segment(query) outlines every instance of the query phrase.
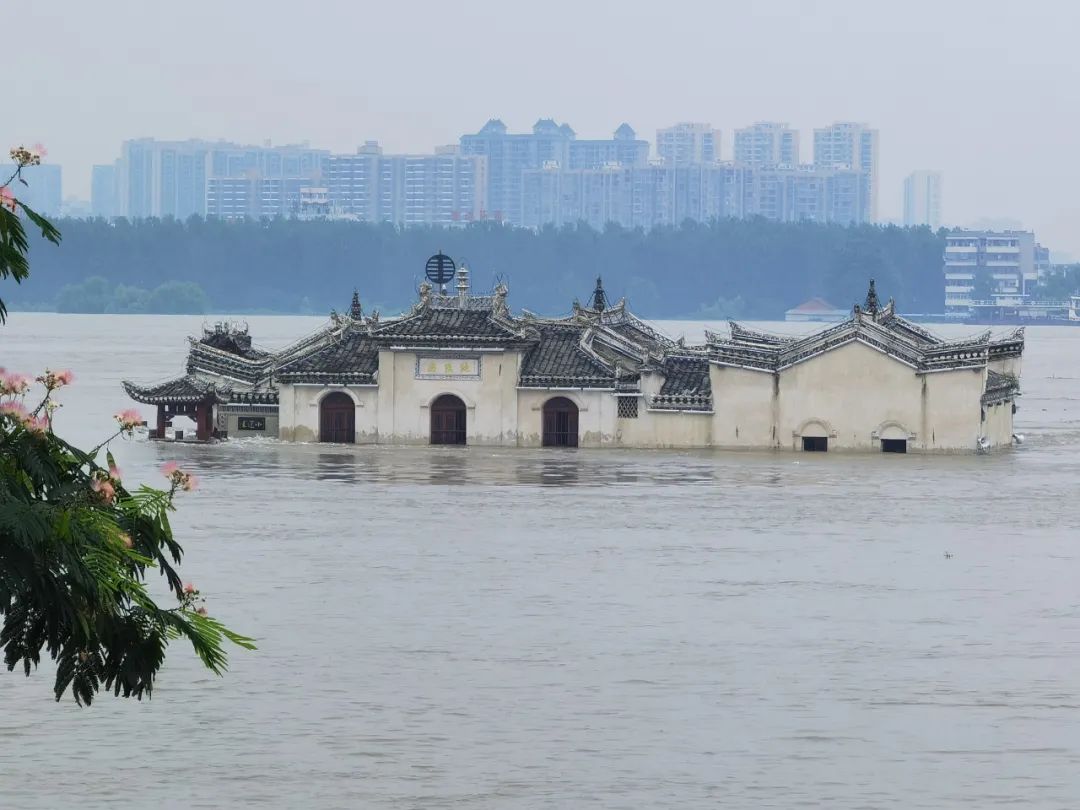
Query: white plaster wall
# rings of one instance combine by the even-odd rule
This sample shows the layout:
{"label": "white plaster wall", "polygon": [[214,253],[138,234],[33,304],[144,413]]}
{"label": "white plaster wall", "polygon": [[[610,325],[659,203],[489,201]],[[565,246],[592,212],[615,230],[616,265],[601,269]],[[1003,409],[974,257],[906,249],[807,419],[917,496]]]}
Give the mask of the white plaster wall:
{"label": "white plaster wall", "polygon": [[558,389],[517,389],[517,430],[516,445],[524,447],[542,447],[542,406],[550,399],[561,396],[571,400],[578,406],[578,438],[580,447],[598,447],[615,443],[615,420],[617,404],[612,392],[585,389],[562,390]]}
{"label": "white plaster wall", "polygon": [[645,371],[641,373],[640,384],[641,392],[647,397],[660,393],[665,378],[663,374],[656,372]]}
{"label": "white plaster wall", "polygon": [[[517,384],[520,362],[520,352],[482,352],[480,380],[460,379],[437,380],[416,378],[417,351],[380,351],[378,402],[378,441],[385,444],[428,444],[430,440],[430,404],[442,394],[453,394],[465,402],[467,410],[467,443],[479,445],[514,445],[517,441]],[[458,352],[418,352],[423,357],[437,356],[458,357],[474,356],[471,351]]]}
{"label": "white plaster wall", "polygon": [[279,421],[279,438],[284,441],[299,441],[295,438],[296,434],[295,396],[296,386],[281,383],[278,390],[279,398],[279,407],[278,411]]}
{"label": "white plaster wall", "polygon": [[990,449],[998,449],[1012,445],[1013,425],[1012,400],[985,407],[986,418],[982,425],[982,435],[990,442]]}
{"label": "white plaster wall", "polygon": [[803,436],[828,436],[830,450],[875,450],[874,432],[883,422],[895,422],[905,427],[909,433],[917,432],[921,413],[921,380],[910,367],[860,343],[851,343],[779,372],[778,434],[779,446],[801,451]]}
{"label": "white plaster wall", "polygon": [[616,441],[620,446],[648,448],[706,448],[712,446],[713,415],[708,413],[669,411],[648,411],[645,402],[639,402],[639,415],[637,419],[616,419]]}
{"label": "white plaster wall", "polygon": [[356,444],[372,444],[378,441],[377,423],[378,393],[375,386],[312,385],[285,385],[279,386],[279,437],[286,441],[309,442],[319,441],[320,419],[320,405],[323,398],[336,391],[347,393],[353,400],[356,407],[356,422],[355,426]]}
{"label": "white plaster wall", "polygon": [[981,369],[962,369],[952,371],[931,373],[923,376],[925,383],[925,413],[924,426],[920,432],[919,446],[926,451],[949,452],[974,452],[980,432],[980,399],[984,389],[985,371]]}
{"label": "white plaster wall", "polygon": [[[977,436],[978,404],[982,389],[982,371],[963,370],[919,375],[910,367],[866,345],[854,342],[780,372],[778,436],[780,444],[800,451],[802,435],[829,435],[829,449],[878,451],[880,444],[874,434],[884,428],[899,428],[909,434],[909,450],[973,451]],[[899,435],[894,429],[889,435]]]}
{"label": "white plaster wall", "polygon": [[778,446],[774,428],[778,415],[778,403],[774,395],[775,377],[772,373],[710,364],[710,377],[714,406],[711,434],[714,446],[734,448],[769,448]]}

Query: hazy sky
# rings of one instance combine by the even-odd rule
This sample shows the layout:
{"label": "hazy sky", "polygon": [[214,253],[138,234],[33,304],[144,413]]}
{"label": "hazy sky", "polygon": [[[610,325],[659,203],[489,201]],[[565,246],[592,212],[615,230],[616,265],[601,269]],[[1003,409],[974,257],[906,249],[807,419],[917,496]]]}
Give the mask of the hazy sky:
{"label": "hazy sky", "polygon": [[786,121],[803,130],[803,161],[811,160],[811,129],[838,120],[866,121],[881,130],[880,216],[900,217],[903,177],[915,168],[939,168],[945,173],[945,217],[949,223],[966,224],[984,217],[1019,220],[1049,247],[1080,256],[1077,214],[1080,66],[1080,4],[1063,0],[893,0],[604,1],[588,0],[417,2],[234,0],[98,0],[19,4],[18,29],[5,35],[9,109],[0,120],[0,142],[45,142],[50,160],[64,165],[65,196],[89,197],[90,165],[114,160],[125,137],[220,138],[244,142],[299,142],[346,152],[373,138],[390,151],[429,151],[499,116],[514,132],[528,129],[540,116],[570,123],[580,137],[607,137],[624,119],[652,143],[657,128],[682,120],[707,121],[724,132],[724,157],[730,156],[733,129],[761,119]]}

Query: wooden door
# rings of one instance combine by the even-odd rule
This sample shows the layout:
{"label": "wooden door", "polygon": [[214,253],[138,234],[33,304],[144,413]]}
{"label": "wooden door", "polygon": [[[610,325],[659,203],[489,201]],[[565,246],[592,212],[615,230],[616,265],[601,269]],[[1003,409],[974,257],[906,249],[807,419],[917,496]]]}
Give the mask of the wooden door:
{"label": "wooden door", "polygon": [[351,398],[343,392],[334,392],[325,397],[320,406],[320,442],[349,443],[355,443],[355,406]]}
{"label": "wooden door", "polygon": [[546,447],[578,447],[578,408],[572,401],[564,397],[554,397],[545,404],[543,410],[543,426],[542,444]]}
{"label": "wooden door", "polygon": [[466,444],[467,425],[466,420],[466,406],[458,397],[451,395],[443,395],[434,401],[431,407],[431,444],[439,444],[462,445]]}

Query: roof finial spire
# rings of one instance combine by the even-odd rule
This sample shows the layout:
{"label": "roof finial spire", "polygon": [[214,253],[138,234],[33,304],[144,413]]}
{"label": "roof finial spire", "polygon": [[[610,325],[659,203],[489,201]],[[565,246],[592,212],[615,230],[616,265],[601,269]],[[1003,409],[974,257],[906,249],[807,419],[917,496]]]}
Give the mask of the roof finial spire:
{"label": "roof finial spire", "polygon": [[602,280],[599,275],[596,280],[596,286],[593,293],[591,304],[592,309],[601,314],[608,306],[608,302],[602,284]]}
{"label": "roof finial spire", "polygon": [[469,283],[469,272],[463,261],[457,272],[457,280],[456,287],[459,299],[465,299],[468,295],[470,286]]}
{"label": "roof finial spire", "polygon": [[354,320],[358,321],[362,319],[363,315],[362,309],[357,289],[354,288],[354,290],[350,307],[350,317]]}
{"label": "roof finial spire", "polygon": [[879,309],[879,303],[875,287],[875,283],[874,279],[870,279],[869,286],[863,310],[873,315],[878,313]]}

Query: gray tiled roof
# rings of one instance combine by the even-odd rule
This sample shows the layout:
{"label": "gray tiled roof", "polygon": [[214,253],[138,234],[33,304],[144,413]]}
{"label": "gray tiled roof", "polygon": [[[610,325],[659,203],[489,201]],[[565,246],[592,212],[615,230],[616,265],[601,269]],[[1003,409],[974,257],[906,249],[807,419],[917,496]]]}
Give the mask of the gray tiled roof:
{"label": "gray tiled roof", "polygon": [[708,360],[705,356],[697,357],[686,357],[670,356],[664,361],[663,368],[665,379],[660,391],[661,395],[674,394],[711,394],[711,385]]}
{"label": "gray tiled roof", "polygon": [[668,409],[712,411],[712,395],[708,358],[704,356],[669,356],[664,361],[662,369],[665,378],[659,393],[652,398],[650,407],[660,409]]}
{"label": "gray tiled roof", "polygon": [[520,336],[512,327],[501,321],[489,309],[426,307],[413,314],[385,323],[374,330],[371,336],[380,341],[413,343],[436,342],[453,342],[476,343],[486,345],[520,341]]}
{"label": "gray tiled roof", "polygon": [[268,356],[267,352],[252,347],[250,336],[244,333],[225,331],[206,331],[200,343],[225,352],[253,360],[257,360]]}
{"label": "gray tiled roof", "polygon": [[1019,395],[1019,381],[1015,376],[996,372],[988,369],[984,392],[981,398],[982,404],[991,404],[1008,400]]}
{"label": "gray tiled roof", "polygon": [[164,382],[147,386],[141,386],[125,380],[122,384],[129,396],[136,401],[148,404],[187,403],[199,402],[211,398],[222,403],[228,401],[230,391],[228,387],[219,387],[209,381],[190,375],[185,376]]}
{"label": "gray tiled roof", "polygon": [[237,403],[250,403],[275,404],[279,401],[277,391],[272,389],[260,390],[234,390],[231,386],[211,381],[190,374],[169,381],[143,386],[125,380],[121,383],[128,395],[136,401],[151,405],[170,404],[195,403],[211,399],[220,404],[232,402]]}
{"label": "gray tiled roof", "polygon": [[520,376],[520,384],[525,387],[613,388],[615,384],[615,369],[600,361],[580,346],[585,327],[577,325],[548,323],[534,326],[539,333],[539,341],[527,350],[523,359]]}
{"label": "gray tiled roof", "polygon": [[357,330],[346,333],[342,338],[311,353],[303,355],[283,366],[276,372],[275,377],[284,382],[311,382],[364,384],[373,382],[378,368],[378,345],[366,331]]}

